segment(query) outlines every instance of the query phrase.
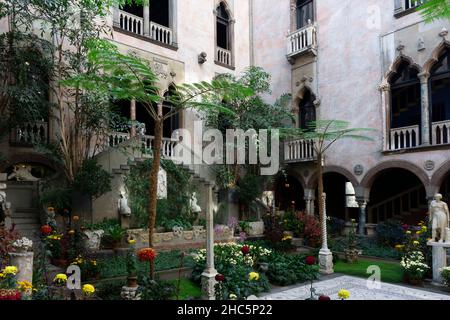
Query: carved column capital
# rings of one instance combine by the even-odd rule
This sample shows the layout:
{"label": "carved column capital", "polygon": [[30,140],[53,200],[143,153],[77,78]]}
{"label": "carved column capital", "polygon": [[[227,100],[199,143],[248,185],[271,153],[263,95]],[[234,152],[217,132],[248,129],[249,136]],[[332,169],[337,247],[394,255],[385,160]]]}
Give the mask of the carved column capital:
{"label": "carved column capital", "polygon": [[422,72],[418,74],[418,76],[422,84],[425,83],[427,83],[430,77],[430,73],[426,72]]}

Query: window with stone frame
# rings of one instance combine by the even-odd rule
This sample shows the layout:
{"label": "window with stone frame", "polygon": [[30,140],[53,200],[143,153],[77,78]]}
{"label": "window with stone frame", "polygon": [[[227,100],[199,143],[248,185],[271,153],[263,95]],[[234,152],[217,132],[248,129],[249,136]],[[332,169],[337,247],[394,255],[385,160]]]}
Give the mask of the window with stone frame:
{"label": "window with stone frame", "polygon": [[425,2],[425,0],[395,0],[395,7],[394,14],[397,18],[402,16],[416,11],[416,7],[417,8]]}
{"label": "window with stone frame", "polygon": [[391,102],[391,128],[399,128],[416,125],[420,125],[421,121],[421,94],[420,81],[418,77],[418,70],[414,67],[410,65],[407,61],[403,61],[399,66],[395,74],[390,80],[392,101]]}
{"label": "window with stone frame", "polygon": [[300,29],[308,25],[313,22],[314,22],[314,0],[297,0],[296,5],[296,19],[297,29]]}
{"label": "window with stone frame", "polygon": [[441,55],[439,59],[433,67],[431,71],[430,83],[431,87],[432,122],[437,122],[450,120],[450,48],[447,48]]}
{"label": "window with stone frame", "polygon": [[224,3],[222,1],[217,8],[216,25],[216,36],[217,46],[226,50],[230,50],[230,25],[229,27],[230,22],[230,18],[228,14]]}

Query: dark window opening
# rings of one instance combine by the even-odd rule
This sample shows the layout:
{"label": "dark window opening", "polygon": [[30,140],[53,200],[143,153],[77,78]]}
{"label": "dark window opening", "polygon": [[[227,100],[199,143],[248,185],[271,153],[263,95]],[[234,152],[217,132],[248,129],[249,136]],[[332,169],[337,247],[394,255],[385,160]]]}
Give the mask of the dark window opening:
{"label": "dark window opening", "polygon": [[311,122],[317,121],[316,120],[316,111],[314,103],[315,98],[313,94],[308,90],[306,90],[304,94],[303,98],[300,102],[299,107],[299,120],[300,128],[305,130],[310,128]]}
{"label": "dark window opening", "polygon": [[164,26],[166,27],[170,27],[169,6],[169,0],[152,0],[150,6],[150,19],[151,21]]}
{"label": "dark window opening", "polygon": [[216,28],[217,46],[224,49],[229,50],[230,50],[229,41],[229,16],[223,3],[221,3],[217,9],[217,15],[216,24],[217,24]]}
{"label": "dark window opening", "polygon": [[131,4],[133,5],[126,4],[122,6],[121,10],[132,14],[136,16],[143,17],[143,6],[141,5]]}
{"label": "dark window opening", "polygon": [[[180,112],[176,112],[169,118],[164,121],[163,126],[163,136],[169,138],[171,137],[173,132],[178,129],[180,128]],[[174,106],[171,102],[166,100],[163,105],[163,115],[167,115],[170,112],[174,112]],[[165,94],[166,98],[169,94],[172,95],[174,94],[174,87],[170,87],[169,92]]]}
{"label": "dark window opening", "polygon": [[314,1],[312,0],[297,0],[296,18],[297,22],[297,29],[300,29],[308,25],[312,22],[314,21]]}
{"label": "dark window opening", "polygon": [[391,80],[392,103],[391,106],[391,128],[399,128],[421,124],[421,92],[420,83],[418,77],[418,71],[414,68],[410,66],[407,62],[403,62],[398,68],[397,72]]}
{"label": "dark window opening", "polygon": [[432,121],[435,122],[450,120],[450,49],[447,49],[441,56],[437,63],[433,68],[431,74],[431,87],[432,109]]}

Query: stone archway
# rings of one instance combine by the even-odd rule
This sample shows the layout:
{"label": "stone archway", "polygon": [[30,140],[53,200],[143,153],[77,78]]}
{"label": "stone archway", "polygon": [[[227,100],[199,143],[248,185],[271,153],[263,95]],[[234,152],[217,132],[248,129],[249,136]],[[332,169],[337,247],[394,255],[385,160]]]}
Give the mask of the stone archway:
{"label": "stone archway", "polygon": [[440,190],[439,191],[443,196],[445,201],[448,203],[450,202],[450,161],[448,161],[442,165],[434,174],[431,180],[431,185],[436,187],[436,190]]}
{"label": "stone archway", "polygon": [[275,205],[278,209],[282,211],[286,211],[290,209],[294,209],[297,211],[302,211],[306,209],[306,205],[304,199],[305,193],[304,184],[301,178],[300,180],[297,175],[288,173],[287,171],[286,175],[280,174],[277,178],[274,186],[275,196]]}

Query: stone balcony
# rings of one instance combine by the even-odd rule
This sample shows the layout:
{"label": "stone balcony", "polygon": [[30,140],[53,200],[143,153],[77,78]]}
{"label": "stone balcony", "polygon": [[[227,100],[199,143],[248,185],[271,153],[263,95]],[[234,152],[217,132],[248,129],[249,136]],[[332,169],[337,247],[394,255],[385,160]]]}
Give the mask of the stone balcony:
{"label": "stone balcony", "polygon": [[28,147],[32,147],[37,144],[44,144],[48,143],[49,135],[49,129],[48,122],[42,121],[35,122],[28,122],[16,127],[11,130],[10,135],[10,144],[13,146]]}
{"label": "stone balcony", "polygon": [[304,54],[311,53],[316,54],[317,44],[317,39],[316,26],[312,23],[287,35],[287,58],[289,62],[294,63],[296,57]]}
{"label": "stone balcony", "polygon": [[298,139],[296,140],[289,140],[284,142],[284,162],[289,163],[308,162],[315,161],[317,158],[314,148],[314,140],[310,139]]}

